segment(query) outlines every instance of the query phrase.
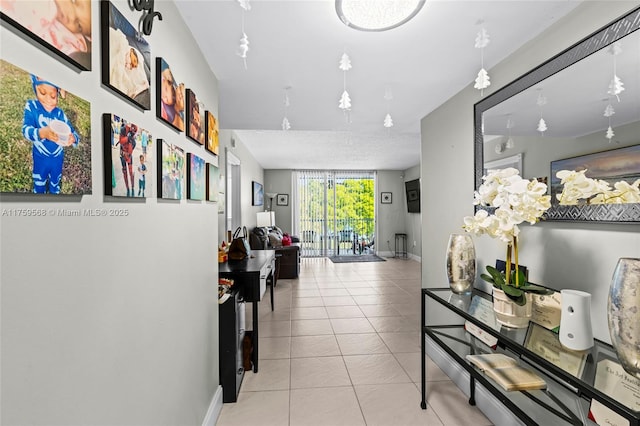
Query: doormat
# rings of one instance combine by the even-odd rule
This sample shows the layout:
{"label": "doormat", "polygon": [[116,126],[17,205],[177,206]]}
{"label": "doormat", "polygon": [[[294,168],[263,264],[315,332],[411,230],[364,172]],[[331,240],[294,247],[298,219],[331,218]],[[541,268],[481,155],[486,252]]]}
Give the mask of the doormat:
{"label": "doormat", "polygon": [[336,256],[332,256],[328,258],[334,263],[344,263],[367,262],[382,262],[386,260],[376,255],[372,254],[366,255],[356,255]]}

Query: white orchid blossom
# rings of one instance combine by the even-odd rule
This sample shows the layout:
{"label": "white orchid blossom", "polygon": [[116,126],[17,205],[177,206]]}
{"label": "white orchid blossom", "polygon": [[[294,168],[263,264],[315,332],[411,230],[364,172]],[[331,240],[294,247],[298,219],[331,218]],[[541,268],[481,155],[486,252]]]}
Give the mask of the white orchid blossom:
{"label": "white orchid blossom", "polygon": [[522,178],[515,167],[491,171],[482,178],[484,182],[474,194],[474,204],[483,206],[496,208],[493,215],[484,210],[480,210],[473,216],[464,217],[464,229],[477,235],[487,234],[493,238],[498,238],[510,245],[519,233],[519,224],[526,221],[534,225],[550,207],[550,196],[546,195],[547,185],[534,179],[530,181]]}
{"label": "white orchid blossom", "polygon": [[560,179],[563,186],[563,190],[560,194],[556,194],[557,199],[561,205],[577,205],[581,200],[585,200],[589,204],[640,203],[640,178],[631,184],[625,181],[616,182],[613,190],[608,182],[598,179],[594,179],[586,177],[587,169],[579,171],[561,170],[555,174]]}

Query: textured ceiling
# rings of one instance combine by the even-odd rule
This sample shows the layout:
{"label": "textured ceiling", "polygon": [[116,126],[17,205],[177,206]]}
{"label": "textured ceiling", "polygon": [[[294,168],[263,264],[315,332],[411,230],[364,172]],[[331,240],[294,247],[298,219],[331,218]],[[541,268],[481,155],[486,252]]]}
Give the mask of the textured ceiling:
{"label": "textured ceiling", "polygon": [[[221,128],[236,130],[238,136],[264,168],[349,169],[403,169],[420,164],[420,120],[456,93],[473,82],[480,67],[480,50],[473,47],[476,35],[483,25],[489,33],[491,42],[484,51],[484,67],[489,69],[578,5],[580,1],[505,1],[428,1],[412,22],[385,32],[362,32],[346,27],[337,17],[333,1],[320,0],[312,1],[251,1],[251,11],[244,12],[237,1],[176,0],[179,10],[219,81],[219,120]],[[337,106],[345,84],[345,75],[338,67],[341,55],[347,52],[354,67],[346,73],[346,87],[352,101],[352,110],[346,114]],[[245,65],[237,53],[242,33],[242,21],[250,43]],[[285,113],[284,99],[287,86],[290,103],[287,114],[292,130],[285,132],[280,129]],[[395,126],[388,129],[382,125],[386,113],[391,114]],[[390,91],[392,99],[387,101],[384,94]]]}

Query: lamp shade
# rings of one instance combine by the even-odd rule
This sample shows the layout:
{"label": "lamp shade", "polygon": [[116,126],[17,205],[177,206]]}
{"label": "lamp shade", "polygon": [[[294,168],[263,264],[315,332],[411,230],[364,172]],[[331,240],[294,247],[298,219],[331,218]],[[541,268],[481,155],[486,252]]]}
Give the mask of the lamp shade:
{"label": "lamp shade", "polygon": [[257,226],[260,227],[266,227],[275,226],[275,212],[271,211],[266,211],[264,212],[258,212],[257,215]]}

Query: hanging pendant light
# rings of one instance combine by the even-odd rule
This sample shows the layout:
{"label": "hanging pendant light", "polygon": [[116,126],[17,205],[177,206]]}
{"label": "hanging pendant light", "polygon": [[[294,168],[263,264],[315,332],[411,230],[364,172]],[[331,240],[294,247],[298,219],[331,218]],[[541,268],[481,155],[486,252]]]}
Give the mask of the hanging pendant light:
{"label": "hanging pendant light", "polygon": [[484,49],[490,42],[489,34],[483,26],[477,34],[474,47],[481,50],[481,68],[475,80],[474,88],[475,88],[481,91],[481,96],[483,96],[483,90],[491,85],[490,78],[487,72],[484,67]]}
{"label": "hanging pendant light", "polygon": [[290,105],[290,99],[288,93],[291,88],[292,87],[288,86],[283,90],[285,91],[284,98],[284,117],[282,121],[282,130],[286,131],[290,130],[291,126],[289,121],[288,118],[288,109]]}
{"label": "hanging pendant light", "polygon": [[339,67],[343,72],[343,92],[339,101],[339,108],[346,112],[351,110],[351,99],[347,91],[346,77],[346,73],[352,68],[351,62],[349,56],[344,52],[339,63]]}
{"label": "hanging pendant light", "polygon": [[237,55],[243,59],[244,67],[246,71],[247,68],[247,62],[246,60],[249,49],[249,40],[247,35],[245,31],[245,12],[251,10],[250,0],[238,0],[239,5],[242,9],[242,23],[241,27],[242,31],[242,36],[240,39],[239,47],[237,53]]}
{"label": "hanging pendant light", "polygon": [[547,98],[541,94],[543,92],[539,92],[536,102],[536,103],[539,108],[540,114],[540,118],[538,122],[537,131],[539,131],[544,137],[544,132],[548,130],[548,128],[546,122],[542,116],[542,107],[547,104]]}

